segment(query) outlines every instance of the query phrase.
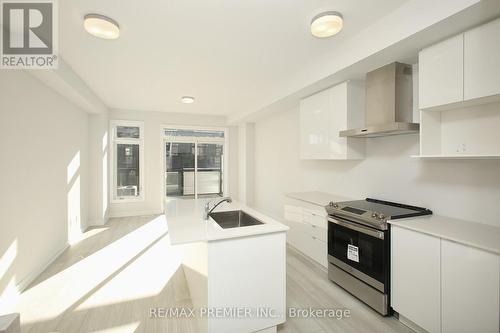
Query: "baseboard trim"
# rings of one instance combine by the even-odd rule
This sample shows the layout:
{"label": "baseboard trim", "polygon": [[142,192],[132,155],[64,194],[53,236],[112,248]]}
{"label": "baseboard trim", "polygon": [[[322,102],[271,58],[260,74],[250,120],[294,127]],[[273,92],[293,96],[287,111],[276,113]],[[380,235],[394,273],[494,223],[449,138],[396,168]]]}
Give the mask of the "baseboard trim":
{"label": "baseboard trim", "polygon": [[86,230],[90,228],[90,227],[103,226],[107,224],[109,219],[110,218],[107,218],[103,220],[96,220],[90,221],[88,222]]}
{"label": "baseboard trim", "polygon": [[34,271],[24,278],[16,285],[16,287],[19,293],[23,292],[25,290],[53,263],[63,252],[67,250],[70,246],[67,242],[64,247],[59,250],[40,268],[35,271]]}
{"label": "baseboard trim", "polygon": [[409,319],[404,316],[400,314],[398,316],[398,320],[404,325],[412,330],[417,333],[430,333]]}
{"label": "baseboard trim", "polygon": [[298,256],[302,257],[306,260],[308,261],[316,267],[323,271],[323,272],[328,273],[328,268],[324,266],[311,257],[304,253],[299,249],[294,246],[287,241],[286,246],[287,244],[287,248],[295,252]]}
{"label": "baseboard trim", "polygon": [[102,226],[103,226],[107,224],[109,220],[110,216],[108,211],[107,210],[103,218],[101,219],[99,219],[89,220],[86,226],[86,231],[89,227]]}

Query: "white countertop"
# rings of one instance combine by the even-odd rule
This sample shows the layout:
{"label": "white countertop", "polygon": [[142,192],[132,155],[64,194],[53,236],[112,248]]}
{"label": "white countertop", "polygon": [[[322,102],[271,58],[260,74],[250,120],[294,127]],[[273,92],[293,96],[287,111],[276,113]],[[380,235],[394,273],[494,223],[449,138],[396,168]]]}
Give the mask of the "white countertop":
{"label": "white countertop", "polygon": [[[460,243],[498,254],[500,254],[500,228],[494,226],[435,215],[389,221],[390,224]],[[337,195],[318,191],[309,191],[305,192],[301,192],[285,193],[286,197],[324,207],[331,201],[348,201],[352,199]]]}
{"label": "white countertop", "polygon": [[230,204],[224,202],[217,207],[213,212],[236,210],[240,209],[264,223],[260,225],[222,229],[211,217],[207,222],[203,218],[205,203],[213,199],[167,199],[165,202],[165,213],[171,245],[182,244],[203,241],[213,241],[234,238],[285,231],[289,229],[287,226],[247,206],[234,201]]}
{"label": "white countertop", "polygon": [[500,228],[494,226],[457,219],[434,215],[420,217],[394,220],[387,222],[393,225],[438,237],[444,239],[467,245],[498,254],[500,254]]}
{"label": "white countertop", "polygon": [[305,192],[298,192],[286,193],[285,196],[294,199],[302,201],[319,206],[325,207],[331,201],[337,202],[346,201],[352,200],[352,199],[334,194],[327,193],[318,191],[307,191]]}

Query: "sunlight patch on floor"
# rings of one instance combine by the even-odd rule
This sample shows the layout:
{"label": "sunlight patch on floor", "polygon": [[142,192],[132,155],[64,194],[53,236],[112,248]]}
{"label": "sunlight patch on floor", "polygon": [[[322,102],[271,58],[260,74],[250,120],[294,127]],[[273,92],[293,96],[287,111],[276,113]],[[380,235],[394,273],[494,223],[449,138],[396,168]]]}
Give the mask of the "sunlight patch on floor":
{"label": "sunlight patch on floor", "polygon": [[106,305],[115,304],[158,295],[168,283],[181,264],[181,252],[175,247],[171,247],[168,236],[161,239],[131,264],[103,286],[77,307],[77,310],[89,309]]}
{"label": "sunlight patch on floor", "polygon": [[18,248],[18,242],[16,238],[10,245],[0,259],[0,281],[4,276],[5,274],[9,269],[17,256]]}
{"label": "sunlight patch on floor", "polygon": [[18,304],[20,296],[19,290],[16,284],[16,280],[14,275],[11,279],[5,288],[2,292],[0,296],[0,312],[1,314],[13,312],[12,309]]}
{"label": "sunlight patch on floor", "polygon": [[18,307],[23,323],[37,322],[54,318],[60,315],[66,310],[93,291],[104,281],[120,269],[154,242],[167,233],[167,228],[164,216],[159,216],[142,226],[96,252],[29,289],[21,295],[20,303]]}

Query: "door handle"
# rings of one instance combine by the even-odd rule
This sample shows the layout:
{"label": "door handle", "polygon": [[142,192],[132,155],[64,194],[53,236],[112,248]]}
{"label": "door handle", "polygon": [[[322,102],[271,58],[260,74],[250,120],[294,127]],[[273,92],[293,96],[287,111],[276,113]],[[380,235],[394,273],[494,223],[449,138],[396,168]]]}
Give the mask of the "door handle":
{"label": "door handle", "polygon": [[360,232],[367,235],[381,239],[385,239],[384,232],[361,226],[356,224],[343,221],[336,217],[337,218],[328,218],[328,221],[335,224],[345,227],[345,228]]}

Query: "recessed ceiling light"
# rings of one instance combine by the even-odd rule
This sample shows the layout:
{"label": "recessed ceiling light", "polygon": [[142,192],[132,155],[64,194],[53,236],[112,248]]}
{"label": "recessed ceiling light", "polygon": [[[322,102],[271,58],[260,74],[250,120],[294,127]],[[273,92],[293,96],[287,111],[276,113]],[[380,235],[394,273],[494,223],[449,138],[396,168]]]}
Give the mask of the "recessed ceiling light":
{"label": "recessed ceiling light", "polygon": [[185,96],[181,97],[181,99],[182,103],[189,104],[190,104],[194,103],[195,99],[194,97],[190,96]]}
{"label": "recessed ceiling light", "polygon": [[112,19],[108,17],[98,14],[87,14],[84,18],[84,27],[87,32],[96,37],[106,39],[116,39],[120,36],[120,31],[118,23]]}
{"label": "recessed ceiling light", "polygon": [[314,17],[311,22],[311,34],[316,37],[320,38],[324,38],[332,36],[336,34],[342,30],[343,26],[343,19],[342,15],[338,12],[332,11],[328,11],[319,14]]}

